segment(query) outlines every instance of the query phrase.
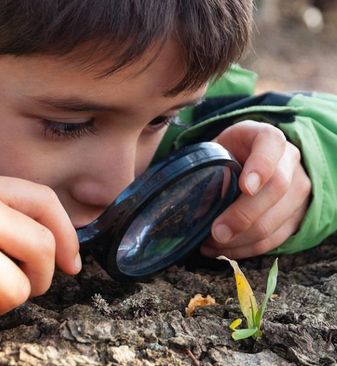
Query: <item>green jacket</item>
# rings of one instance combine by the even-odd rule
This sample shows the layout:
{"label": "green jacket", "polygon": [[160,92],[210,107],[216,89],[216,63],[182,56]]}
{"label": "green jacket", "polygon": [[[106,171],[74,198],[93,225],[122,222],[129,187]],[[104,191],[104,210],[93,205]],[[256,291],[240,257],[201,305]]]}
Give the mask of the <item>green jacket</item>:
{"label": "green jacket", "polygon": [[181,114],[181,119],[189,124],[190,128],[184,129],[176,127],[170,127],[160,145],[155,157],[155,161],[165,157],[173,150],[192,143],[211,140],[227,127],[232,124],[245,119],[268,122],[278,127],[284,132],[288,139],[300,149],[302,154],[302,162],[312,182],[312,194],[311,201],[306,214],[297,233],[289,238],[279,247],[271,252],[273,254],[292,253],[308,249],[319,244],[324,239],[337,230],[337,102],[337,97],[332,95],[320,93],[291,93],[287,94],[269,93],[258,96],[253,96],[256,79],[256,75],[235,65],[225,75],[210,86],[206,95],[206,100],[201,105],[191,109],[184,110]]}

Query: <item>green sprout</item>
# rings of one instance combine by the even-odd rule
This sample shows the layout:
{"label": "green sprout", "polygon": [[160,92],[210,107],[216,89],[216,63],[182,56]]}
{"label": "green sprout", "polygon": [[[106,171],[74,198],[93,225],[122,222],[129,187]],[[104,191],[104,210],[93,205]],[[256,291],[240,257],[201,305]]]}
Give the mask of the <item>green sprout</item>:
{"label": "green sprout", "polygon": [[235,276],[238,298],[241,311],[246,319],[247,324],[247,328],[239,329],[235,329],[242,323],[242,319],[236,319],[231,323],[230,328],[233,332],[231,337],[235,340],[239,340],[251,337],[256,338],[262,336],[262,329],[261,331],[262,320],[268,301],[274,293],[277,282],[278,270],[277,257],[274,262],[274,263],[269,272],[265,297],[260,307],[258,307],[254,294],[248,281],[235,260],[231,260],[224,256],[220,256],[216,259],[223,260],[227,260],[233,268]]}

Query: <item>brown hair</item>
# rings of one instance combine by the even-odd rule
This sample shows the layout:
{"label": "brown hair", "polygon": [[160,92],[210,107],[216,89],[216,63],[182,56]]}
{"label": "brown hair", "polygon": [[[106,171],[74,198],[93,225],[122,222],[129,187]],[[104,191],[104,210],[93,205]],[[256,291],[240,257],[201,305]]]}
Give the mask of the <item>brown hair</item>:
{"label": "brown hair", "polygon": [[[162,44],[171,37],[177,40],[183,52],[183,57],[186,67],[186,73],[176,86],[168,93],[176,94],[184,90],[197,88],[214,76],[218,76],[224,72],[230,64],[240,57],[249,40],[251,25],[252,0],[2,0],[0,4],[0,54],[25,55],[41,54],[66,55],[84,43],[94,48],[89,51],[101,50],[106,59],[113,57],[112,65],[104,73],[109,74],[137,60],[157,40]],[[96,63],[103,60],[97,57]]]}

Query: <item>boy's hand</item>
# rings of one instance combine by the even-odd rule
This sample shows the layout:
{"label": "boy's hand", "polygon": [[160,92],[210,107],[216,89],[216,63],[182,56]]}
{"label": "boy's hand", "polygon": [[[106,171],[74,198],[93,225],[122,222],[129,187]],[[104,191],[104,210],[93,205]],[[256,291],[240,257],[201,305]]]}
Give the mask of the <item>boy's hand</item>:
{"label": "boy's hand", "polygon": [[259,255],[269,251],[281,245],[288,237],[296,232],[306,211],[311,191],[311,184],[300,162],[300,152],[294,145],[287,141],[281,130],[268,124],[251,121],[245,121],[236,124],[225,130],[214,140],[230,151],[243,166],[242,172],[239,179],[239,183],[242,194],[212,224],[212,237],[201,247],[201,253],[207,256],[215,257],[221,255],[237,259]]}
{"label": "boy's hand", "polygon": [[53,190],[45,186],[21,179],[6,177],[0,177],[0,314],[4,313],[23,303],[30,297],[41,295],[50,287],[54,271],[55,263],[65,272],[69,274],[77,274],[81,267],[80,258],[78,254],[79,246],[75,230],[68,216]]}

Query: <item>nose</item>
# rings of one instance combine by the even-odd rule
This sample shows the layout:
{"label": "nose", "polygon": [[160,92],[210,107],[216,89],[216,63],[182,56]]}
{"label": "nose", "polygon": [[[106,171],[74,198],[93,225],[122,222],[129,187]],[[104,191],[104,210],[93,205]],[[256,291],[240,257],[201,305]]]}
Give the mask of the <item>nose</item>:
{"label": "nose", "polygon": [[[81,156],[81,161],[78,167],[78,172],[71,185],[70,190],[70,195],[80,206],[84,207],[86,212],[92,211],[94,216],[100,211],[104,210],[135,178],[136,155],[136,143],[126,143],[118,146],[110,142],[108,145],[100,144],[96,150],[90,149],[90,154],[88,153]],[[85,215],[83,211],[81,216]]]}

